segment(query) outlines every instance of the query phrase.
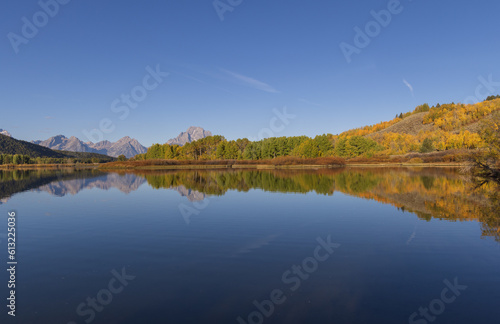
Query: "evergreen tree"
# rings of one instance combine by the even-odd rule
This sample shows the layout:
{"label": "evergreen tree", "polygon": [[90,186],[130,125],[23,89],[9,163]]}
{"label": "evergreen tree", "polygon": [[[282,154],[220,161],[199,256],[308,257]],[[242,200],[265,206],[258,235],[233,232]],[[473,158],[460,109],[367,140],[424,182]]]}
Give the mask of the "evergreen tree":
{"label": "evergreen tree", "polygon": [[314,138],[314,143],[318,148],[319,152],[319,156],[327,156],[328,152],[329,152],[333,149],[333,145],[331,141],[330,140],[328,135],[322,134],[324,135],[319,135]]}
{"label": "evergreen tree", "polygon": [[216,154],[216,158],[219,159],[225,159],[226,157],[226,143],[227,142],[223,141],[222,142],[221,141],[217,147]]}
{"label": "evergreen tree", "polygon": [[425,138],[420,147],[419,150],[422,153],[426,153],[434,151],[434,147],[433,142],[430,138]]}

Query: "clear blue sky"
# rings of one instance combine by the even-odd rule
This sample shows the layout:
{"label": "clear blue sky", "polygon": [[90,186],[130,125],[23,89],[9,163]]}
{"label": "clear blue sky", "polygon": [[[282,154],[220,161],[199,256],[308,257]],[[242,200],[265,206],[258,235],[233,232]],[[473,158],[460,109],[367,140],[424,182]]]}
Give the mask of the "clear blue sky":
{"label": "clear blue sky", "polygon": [[[496,0],[477,1],[447,0],[402,0],[399,14],[392,14],[391,22],[372,38],[370,44],[352,56],[348,64],[339,46],[343,42],[354,45],[355,27],[363,29],[373,18],[369,11],[387,9],[390,0],[295,1],[243,0],[241,4],[224,13],[224,21],[220,20],[211,0],[154,1],[74,0],[60,7],[57,13],[44,22],[39,3],[33,0],[6,0],[0,4],[0,73],[1,101],[0,127],[9,131],[14,137],[25,140],[44,139],[59,134],[86,139],[82,131],[99,127],[100,120],[108,117],[116,128],[104,138],[113,141],[127,135],[136,138],[144,145],[166,141],[192,125],[199,126],[230,139],[258,136],[260,130],[269,126],[274,107],[279,110],[286,106],[288,112],[298,116],[275,136],[335,134],[348,129],[391,119],[399,112],[407,112],[422,103],[460,102],[477,91],[479,75],[500,82],[500,22],[498,18],[500,3]],[[159,64],[161,70],[170,73],[156,89],[148,91],[145,99],[123,119],[110,108],[113,101],[142,83],[148,65],[153,68]],[[9,33],[23,37],[23,16],[33,23],[33,14],[41,26],[35,36],[17,45],[18,53],[14,51]]]}

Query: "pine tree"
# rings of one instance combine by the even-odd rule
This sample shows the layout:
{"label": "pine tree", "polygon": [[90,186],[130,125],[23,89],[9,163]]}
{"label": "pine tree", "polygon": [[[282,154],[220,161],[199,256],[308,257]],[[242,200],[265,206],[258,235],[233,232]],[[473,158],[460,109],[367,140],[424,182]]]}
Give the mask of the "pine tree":
{"label": "pine tree", "polygon": [[434,146],[432,140],[429,138],[425,138],[420,147],[419,150],[422,153],[426,153],[431,152],[434,150]]}
{"label": "pine tree", "polygon": [[216,158],[219,159],[225,159],[226,143],[227,142],[223,141],[222,142],[221,141],[217,147],[216,154]]}

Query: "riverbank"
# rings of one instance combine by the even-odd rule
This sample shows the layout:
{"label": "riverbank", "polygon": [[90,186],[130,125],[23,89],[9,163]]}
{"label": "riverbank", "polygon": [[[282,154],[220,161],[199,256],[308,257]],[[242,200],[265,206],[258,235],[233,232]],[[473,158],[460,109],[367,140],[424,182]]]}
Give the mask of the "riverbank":
{"label": "riverbank", "polygon": [[76,169],[81,170],[86,169],[113,170],[164,170],[229,169],[320,169],[350,167],[460,167],[467,166],[469,163],[461,162],[423,162],[419,160],[402,161],[398,160],[374,161],[367,160],[361,161],[354,159],[350,161],[334,158],[321,158],[319,159],[278,159],[259,161],[235,160],[197,161],[160,160],[130,161],[111,162],[102,164],[42,164],[0,165],[0,170],[53,170]]}
{"label": "riverbank", "polygon": [[351,167],[393,167],[397,166],[412,167],[462,167],[470,165],[466,163],[450,162],[443,162],[441,163],[437,162],[435,163],[347,163],[346,166]]}
{"label": "riverbank", "polygon": [[171,170],[194,170],[199,169],[203,170],[214,169],[283,169],[309,169],[332,168],[341,168],[346,165],[259,165],[245,164],[223,165],[197,165],[193,164],[191,165],[162,165],[140,166],[120,166],[116,167],[112,166],[100,166],[99,169],[102,170]]}
{"label": "riverbank", "polygon": [[463,167],[469,165],[465,163],[453,163],[449,162],[437,163],[382,163],[378,162],[370,163],[347,163],[343,165],[327,165],[313,164],[291,165],[255,164],[227,164],[223,165],[209,164],[168,165],[143,165],[123,164],[117,165],[101,164],[89,165],[73,164],[33,165],[0,165],[0,170],[58,170],[75,169],[79,170],[92,169],[98,169],[103,171],[116,170],[122,171],[131,170],[209,170],[238,169],[296,169],[300,170],[315,169],[324,169],[348,167],[438,167]]}
{"label": "riverbank", "polygon": [[104,171],[109,170],[194,170],[201,169],[199,170],[216,169],[218,170],[225,169],[297,169],[301,170],[308,169],[324,169],[350,167],[433,167],[462,167],[467,164],[461,163],[454,163],[446,162],[444,163],[348,163],[341,165],[326,165],[314,164],[292,165],[255,164],[231,164],[223,165],[207,164],[201,165],[197,164],[181,165],[142,165],[124,164],[116,165],[104,164],[98,167],[99,169]]}
{"label": "riverbank", "polygon": [[310,158],[310,159],[291,157],[281,157],[277,158],[264,160],[151,160],[129,161],[119,161],[101,164],[98,169],[213,169],[236,168],[298,168],[302,169],[305,168],[318,167],[327,168],[340,167],[345,165],[345,160],[341,158],[332,157]]}

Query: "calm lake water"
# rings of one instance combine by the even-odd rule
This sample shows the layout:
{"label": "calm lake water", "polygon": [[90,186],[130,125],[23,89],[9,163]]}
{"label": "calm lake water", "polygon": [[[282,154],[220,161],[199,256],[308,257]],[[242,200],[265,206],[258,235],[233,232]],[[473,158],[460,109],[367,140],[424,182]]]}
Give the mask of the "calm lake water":
{"label": "calm lake water", "polygon": [[0,171],[0,239],[2,267],[7,268],[7,213],[14,210],[17,215],[16,318],[7,315],[8,273],[2,270],[0,286],[4,302],[0,323],[385,323],[498,323],[500,316],[500,220],[497,188],[473,191],[454,169],[353,168],[308,171],[157,171],[130,173],[104,173],[96,171],[55,172],[45,171]]}

